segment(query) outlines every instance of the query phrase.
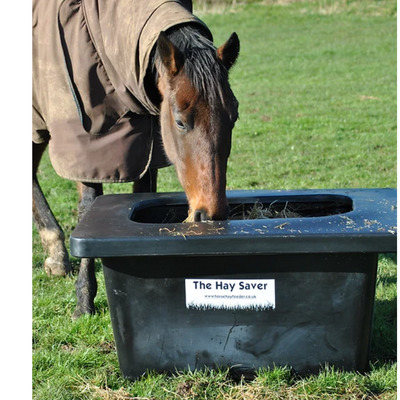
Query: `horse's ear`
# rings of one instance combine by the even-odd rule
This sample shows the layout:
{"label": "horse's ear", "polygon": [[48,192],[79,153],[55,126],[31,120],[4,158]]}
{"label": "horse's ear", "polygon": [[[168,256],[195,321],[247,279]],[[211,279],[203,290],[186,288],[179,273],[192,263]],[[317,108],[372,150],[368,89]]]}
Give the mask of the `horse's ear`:
{"label": "horse's ear", "polygon": [[234,31],[226,43],[221,46],[217,49],[217,55],[218,57],[226,68],[228,70],[233,66],[236,61],[239,54],[240,48],[240,44],[239,39],[236,33]]}
{"label": "horse's ear", "polygon": [[179,72],[182,67],[184,62],[184,58],[182,53],[169,39],[166,34],[162,31],[159,36],[157,40],[157,49],[160,57],[163,64],[171,75],[174,76]]}

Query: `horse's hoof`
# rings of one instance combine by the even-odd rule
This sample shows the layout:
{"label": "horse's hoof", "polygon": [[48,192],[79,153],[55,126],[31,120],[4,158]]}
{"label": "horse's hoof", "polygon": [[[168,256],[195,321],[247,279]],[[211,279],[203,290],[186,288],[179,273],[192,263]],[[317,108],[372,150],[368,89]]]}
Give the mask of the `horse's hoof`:
{"label": "horse's hoof", "polygon": [[69,262],[64,261],[64,262],[57,261],[49,257],[45,260],[44,264],[44,268],[47,275],[49,276],[53,275],[58,276],[66,276],[71,270],[71,268]]}
{"label": "horse's hoof", "polygon": [[82,316],[85,315],[90,314],[88,315],[93,315],[95,314],[95,310],[94,306],[77,306],[73,314],[72,315],[72,320],[76,320]]}

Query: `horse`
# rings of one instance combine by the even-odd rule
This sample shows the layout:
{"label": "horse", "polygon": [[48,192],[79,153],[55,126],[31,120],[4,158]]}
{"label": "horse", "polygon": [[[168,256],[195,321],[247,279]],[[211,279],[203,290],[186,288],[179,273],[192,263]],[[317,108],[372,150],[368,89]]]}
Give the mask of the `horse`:
{"label": "horse", "polygon": [[[45,150],[49,145],[51,163],[59,175],[76,181],[79,193],[78,220],[83,216],[97,196],[103,194],[102,182],[134,181],[134,192],[155,192],[157,188],[157,168],[173,164],[188,201],[188,221],[227,220],[229,209],[226,194],[227,161],[230,154],[233,127],[238,117],[238,102],[229,84],[229,71],[238,58],[240,43],[237,34],[233,32],[225,43],[218,47],[213,44],[212,34],[204,23],[192,14],[191,1],[145,0],[60,0],[49,3],[45,0],[34,0],[33,73],[33,215],[44,249],[48,255],[43,265],[48,275],[67,275],[71,270],[63,231],[49,207],[37,178],[38,165]],[[82,315],[95,313],[94,300],[97,290],[93,259],[81,259],[76,285],[77,305],[73,315],[74,319]],[[51,46],[52,56],[44,55],[50,40],[57,40]],[[135,27],[132,19],[145,20],[145,26]],[[56,25],[56,34],[48,36],[49,25]],[[82,164],[87,169],[93,166],[93,171],[84,176]],[[134,156],[124,152],[128,146],[134,149]],[[125,145],[121,137],[137,140]],[[84,29],[85,38],[78,37],[78,29]],[[80,141],[77,148],[70,144],[74,140]],[[102,168],[107,170],[101,177],[99,172]],[[105,166],[96,166],[101,161],[105,161]],[[141,152],[146,154],[143,161],[140,156]],[[165,161],[153,162],[157,157]],[[80,170],[74,176],[73,168]],[[63,144],[57,149],[57,143]]]}

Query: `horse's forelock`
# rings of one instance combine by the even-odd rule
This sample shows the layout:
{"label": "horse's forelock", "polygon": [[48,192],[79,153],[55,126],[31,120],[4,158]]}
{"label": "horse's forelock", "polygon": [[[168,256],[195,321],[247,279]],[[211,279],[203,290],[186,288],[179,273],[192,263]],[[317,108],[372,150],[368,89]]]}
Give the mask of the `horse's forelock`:
{"label": "horse's forelock", "polygon": [[228,72],[217,57],[216,47],[206,36],[202,35],[200,30],[191,25],[183,25],[168,32],[169,38],[172,42],[184,55],[184,73],[200,96],[206,100],[211,107],[218,102],[225,102],[233,96],[228,84]]}

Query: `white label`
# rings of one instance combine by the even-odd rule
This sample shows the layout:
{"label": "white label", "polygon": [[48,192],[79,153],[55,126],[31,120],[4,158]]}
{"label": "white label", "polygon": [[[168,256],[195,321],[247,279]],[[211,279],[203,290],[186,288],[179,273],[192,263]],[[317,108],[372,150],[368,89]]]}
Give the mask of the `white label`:
{"label": "white label", "polygon": [[186,299],[186,307],[201,310],[221,309],[232,310],[236,309],[261,311],[269,309],[275,309],[275,279],[258,279],[254,280],[246,279],[242,280],[232,279],[185,279]]}

